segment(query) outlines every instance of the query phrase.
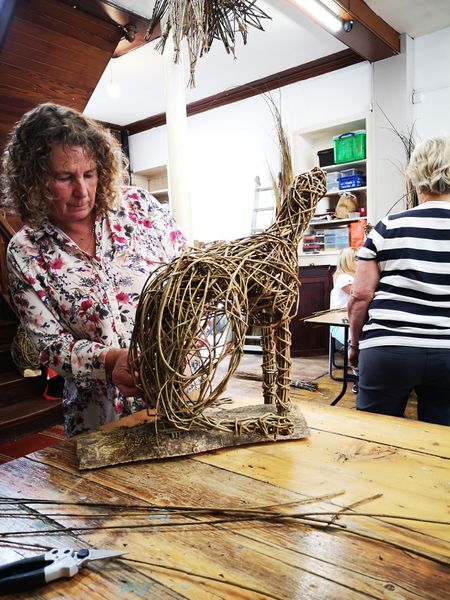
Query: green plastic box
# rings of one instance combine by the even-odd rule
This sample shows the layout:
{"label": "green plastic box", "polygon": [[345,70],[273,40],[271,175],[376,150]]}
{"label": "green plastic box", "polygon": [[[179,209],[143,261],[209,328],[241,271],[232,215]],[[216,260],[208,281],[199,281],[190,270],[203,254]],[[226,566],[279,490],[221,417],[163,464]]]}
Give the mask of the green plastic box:
{"label": "green plastic box", "polygon": [[335,164],[345,163],[365,159],[366,157],[366,130],[357,130],[359,131],[349,132],[333,137],[334,147]]}

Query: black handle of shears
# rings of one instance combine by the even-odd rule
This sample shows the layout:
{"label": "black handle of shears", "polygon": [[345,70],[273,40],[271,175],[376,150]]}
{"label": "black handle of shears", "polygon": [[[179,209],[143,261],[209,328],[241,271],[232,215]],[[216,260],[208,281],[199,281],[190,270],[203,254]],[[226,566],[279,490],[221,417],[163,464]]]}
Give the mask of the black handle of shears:
{"label": "black handle of shears", "polygon": [[45,568],[52,562],[45,559],[45,555],[41,554],[33,557],[26,558],[0,566],[0,595],[16,592],[26,591],[46,584],[45,572]]}

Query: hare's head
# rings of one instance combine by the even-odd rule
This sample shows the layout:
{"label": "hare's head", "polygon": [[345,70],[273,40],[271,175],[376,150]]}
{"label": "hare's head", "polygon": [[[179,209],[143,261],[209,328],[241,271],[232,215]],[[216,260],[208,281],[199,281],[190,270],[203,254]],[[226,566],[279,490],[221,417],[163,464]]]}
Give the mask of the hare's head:
{"label": "hare's head", "polygon": [[283,229],[287,228],[294,233],[294,236],[301,235],[308,226],[309,222],[315,211],[317,203],[327,193],[326,182],[326,173],[321,169],[316,167],[297,176],[296,176],[289,188],[274,226]]}

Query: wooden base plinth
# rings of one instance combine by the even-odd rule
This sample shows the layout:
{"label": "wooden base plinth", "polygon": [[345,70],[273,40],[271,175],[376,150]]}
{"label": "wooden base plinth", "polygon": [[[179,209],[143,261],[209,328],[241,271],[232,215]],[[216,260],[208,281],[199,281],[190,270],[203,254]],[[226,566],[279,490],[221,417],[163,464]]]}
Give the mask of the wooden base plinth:
{"label": "wooden base plinth", "polygon": [[[310,434],[308,426],[298,406],[293,406],[289,415],[295,422],[294,434],[288,435],[279,435],[276,439],[257,434],[239,435],[230,432],[215,430],[207,431],[203,430],[179,431],[172,433],[156,431],[154,419],[129,427],[121,426],[80,436],[77,441],[77,451],[80,469],[90,469],[135,461],[155,459],[195,454],[211,450],[249,444],[306,438]],[[217,419],[224,418],[237,420],[254,417],[259,418],[267,414],[276,413],[275,406],[262,404],[226,410],[205,412]]]}

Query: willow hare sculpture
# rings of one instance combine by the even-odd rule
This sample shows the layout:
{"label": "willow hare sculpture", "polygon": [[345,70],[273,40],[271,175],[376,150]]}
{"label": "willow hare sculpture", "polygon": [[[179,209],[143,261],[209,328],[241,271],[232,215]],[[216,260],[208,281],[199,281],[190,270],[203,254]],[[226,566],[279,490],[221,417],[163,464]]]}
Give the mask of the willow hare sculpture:
{"label": "willow hare sculpture", "polygon": [[[326,194],[325,175],[321,169],[315,168],[296,177],[288,190],[274,224],[262,233],[227,243],[214,243],[203,249],[192,249],[162,268],[148,280],[142,292],[130,348],[131,364],[138,375],[144,398],[150,407],[156,408],[160,427],[188,431],[195,429],[231,431],[238,433],[255,433],[271,437],[292,433],[293,421],[290,417],[290,335],[289,324],[293,308],[298,296],[298,245],[318,202]],[[250,326],[261,327],[263,358],[262,368],[264,404],[276,404],[276,409],[257,419],[214,418],[214,413],[203,414],[205,409],[217,403],[229,379],[236,369],[242,356],[245,336]]]}

